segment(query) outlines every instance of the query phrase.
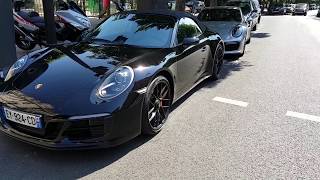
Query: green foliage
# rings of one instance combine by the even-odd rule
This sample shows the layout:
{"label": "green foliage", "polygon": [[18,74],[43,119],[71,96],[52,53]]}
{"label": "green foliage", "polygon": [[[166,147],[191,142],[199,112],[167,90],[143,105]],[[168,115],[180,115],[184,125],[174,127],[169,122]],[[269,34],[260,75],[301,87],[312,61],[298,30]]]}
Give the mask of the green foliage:
{"label": "green foliage", "polygon": [[183,24],[179,26],[178,33],[179,31],[178,36],[178,42],[182,42],[184,37],[191,37],[198,32],[197,31],[197,30],[195,26],[186,24]]}

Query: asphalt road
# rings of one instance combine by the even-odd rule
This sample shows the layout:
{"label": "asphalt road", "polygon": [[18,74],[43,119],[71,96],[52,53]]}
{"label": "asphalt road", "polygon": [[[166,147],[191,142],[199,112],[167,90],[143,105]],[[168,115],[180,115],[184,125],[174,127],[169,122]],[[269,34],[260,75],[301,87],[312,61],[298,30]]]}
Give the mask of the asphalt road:
{"label": "asphalt road", "polygon": [[[245,56],[238,60],[226,62],[222,75],[221,80],[215,82],[205,81],[176,105],[163,131],[153,138],[139,137],[121,146],[105,150],[61,152],[48,151],[24,144],[0,135],[0,179],[71,179],[75,178],[94,179],[196,179],[200,178],[215,179],[320,179],[320,117],[320,78],[320,20],[312,16],[264,16],[257,32],[253,33],[251,43],[247,48]],[[227,101],[221,98],[226,98],[237,101]]]}

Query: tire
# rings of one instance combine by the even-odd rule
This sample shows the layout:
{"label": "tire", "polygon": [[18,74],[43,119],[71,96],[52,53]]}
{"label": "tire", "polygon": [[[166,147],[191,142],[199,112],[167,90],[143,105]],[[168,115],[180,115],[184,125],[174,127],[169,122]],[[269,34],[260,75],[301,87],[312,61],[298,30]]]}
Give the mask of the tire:
{"label": "tire", "polygon": [[256,31],[257,29],[257,24],[253,27],[252,31]]}
{"label": "tire", "polygon": [[261,21],[261,16],[259,16],[258,23],[259,25]]}
{"label": "tire", "polygon": [[220,42],[217,47],[214,55],[213,56],[213,65],[211,79],[213,80],[217,80],[219,79],[219,75],[223,66],[224,56],[224,48],[222,44]]}
{"label": "tire", "polygon": [[16,41],[15,42],[16,44],[20,49],[28,51],[34,49],[36,45],[36,44],[30,41],[25,41],[21,40],[21,37],[16,37]]}
{"label": "tire", "polygon": [[247,39],[246,44],[250,44],[251,40],[251,31],[250,33],[249,37],[250,36],[248,40]]}
{"label": "tire", "polygon": [[247,41],[246,44],[250,44],[251,40],[251,36]]}
{"label": "tire", "polygon": [[293,13],[292,16],[295,16],[295,13]]}
{"label": "tire", "polygon": [[147,135],[155,135],[161,131],[168,117],[172,103],[173,97],[171,89],[171,86],[168,80],[168,79],[163,76],[158,76],[151,82],[149,86],[148,86],[143,105],[142,116],[142,134]]}
{"label": "tire", "polygon": [[307,13],[305,13],[304,16],[307,16]]}
{"label": "tire", "polygon": [[246,45],[246,43],[244,43],[244,46],[242,54],[241,52],[238,57],[242,57],[245,53]]}

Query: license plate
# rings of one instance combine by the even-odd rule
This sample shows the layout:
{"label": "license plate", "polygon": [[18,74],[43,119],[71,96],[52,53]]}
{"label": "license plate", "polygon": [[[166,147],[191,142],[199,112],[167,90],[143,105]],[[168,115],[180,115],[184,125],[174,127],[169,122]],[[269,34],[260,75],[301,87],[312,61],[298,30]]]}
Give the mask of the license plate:
{"label": "license plate", "polygon": [[42,128],[41,121],[41,116],[39,115],[30,114],[21,112],[7,108],[4,108],[4,111],[6,118],[7,119],[14,122],[30,127],[37,128]]}

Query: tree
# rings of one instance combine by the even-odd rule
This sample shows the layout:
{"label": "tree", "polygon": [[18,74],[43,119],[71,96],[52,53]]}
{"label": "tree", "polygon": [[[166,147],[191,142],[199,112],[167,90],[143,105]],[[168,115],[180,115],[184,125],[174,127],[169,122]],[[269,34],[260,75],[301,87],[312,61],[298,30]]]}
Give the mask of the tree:
{"label": "tree", "polygon": [[176,0],[176,10],[179,11],[185,11],[185,4],[186,0]]}

